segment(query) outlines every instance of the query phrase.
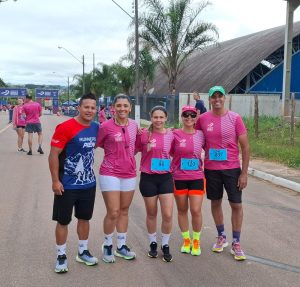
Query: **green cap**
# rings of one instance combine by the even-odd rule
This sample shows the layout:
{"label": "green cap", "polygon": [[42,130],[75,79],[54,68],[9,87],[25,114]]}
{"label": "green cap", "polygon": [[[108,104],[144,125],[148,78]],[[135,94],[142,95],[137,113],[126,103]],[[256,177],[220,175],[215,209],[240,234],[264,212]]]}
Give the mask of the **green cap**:
{"label": "green cap", "polygon": [[209,91],[209,97],[211,97],[215,92],[219,92],[224,95],[226,94],[224,88],[221,86],[213,86],[215,87],[211,87]]}

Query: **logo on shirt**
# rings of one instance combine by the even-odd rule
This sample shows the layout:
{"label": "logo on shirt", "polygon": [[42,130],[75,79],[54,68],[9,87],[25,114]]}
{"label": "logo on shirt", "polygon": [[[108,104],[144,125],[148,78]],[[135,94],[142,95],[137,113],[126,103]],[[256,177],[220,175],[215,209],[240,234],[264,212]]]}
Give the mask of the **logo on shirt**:
{"label": "logo on shirt", "polygon": [[179,140],[179,146],[182,147],[186,147],[186,139],[183,139]]}
{"label": "logo on shirt", "polygon": [[122,140],[122,136],[121,132],[119,132],[114,135],[115,141],[116,142],[121,142]]}
{"label": "logo on shirt", "polygon": [[93,148],[95,147],[96,137],[83,137],[78,139],[80,140],[78,141],[83,142],[83,146],[81,147],[86,148]]}
{"label": "logo on shirt", "polygon": [[211,123],[209,125],[208,123],[207,130],[207,131],[212,132],[213,131],[213,127],[214,125],[215,124]]}
{"label": "logo on shirt", "polygon": [[53,139],[52,138],[52,143],[56,144],[60,142],[59,140]]}

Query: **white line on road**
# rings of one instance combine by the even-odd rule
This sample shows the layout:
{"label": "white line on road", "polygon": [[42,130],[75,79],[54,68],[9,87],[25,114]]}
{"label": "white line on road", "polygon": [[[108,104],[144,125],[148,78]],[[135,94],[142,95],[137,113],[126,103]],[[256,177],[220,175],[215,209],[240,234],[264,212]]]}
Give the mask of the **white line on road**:
{"label": "white line on road", "polygon": [[1,130],[0,129],[0,134],[10,127],[12,124],[8,124],[6,127]]}

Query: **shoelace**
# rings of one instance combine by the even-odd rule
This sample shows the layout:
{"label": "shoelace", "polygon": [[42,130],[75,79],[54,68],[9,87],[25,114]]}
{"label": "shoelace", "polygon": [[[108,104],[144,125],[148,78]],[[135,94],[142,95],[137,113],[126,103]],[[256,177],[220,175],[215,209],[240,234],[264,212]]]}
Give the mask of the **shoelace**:
{"label": "shoelace", "polygon": [[195,249],[199,249],[200,244],[200,240],[193,240],[193,248]]}
{"label": "shoelace", "polygon": [[239,243],[235,243],[234,245],[233,243],[233,248],[235,252],[240,253],[242,253],[242,251]]}
{"label": "shoelace", "polygon": [[64,265],[66,258],[67,260],[66,255],[58,255],[58,258],[57,259],[59,263],[59,265],[63,265],[63,263]]}
{"label": "shoelace", "polygon": [[190,240],[191,239],[188,238],[184,239],[184,245],[183,243],[184,247],[189,247],[190,245]]}
{"label": "shoelace", "polygon": [[130,252],[130,250],[127,245],[123,245],[121,249],[124,249],[128,252]]}
{"label": "shoelace", "polygon": [[85,255],[91,258],[94,257],[90,254],[89,250],[84,250],[81,255]]}
{"label": "shoelace", "polygon": [[218,236],[217,239],[217,244],[219,245],[223,244],[223,243],[225,240],[226,239],[222,236]]}
{"label": "shoelace", "polygon": [[112,255],[112,245],[108,246],[103,247],[107,250],[107,255]]}

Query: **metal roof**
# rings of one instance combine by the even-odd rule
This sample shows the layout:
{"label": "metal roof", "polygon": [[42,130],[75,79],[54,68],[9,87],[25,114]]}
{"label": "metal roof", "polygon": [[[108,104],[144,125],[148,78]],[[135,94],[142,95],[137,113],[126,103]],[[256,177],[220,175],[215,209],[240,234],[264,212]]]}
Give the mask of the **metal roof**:
{"label": "metal roof", "polygon": [[[176,93],[181,92],[191,92],[194,90],[204,93],[208,92],[210,87],[216,85],[222,85],[226,91],[230,91],[253,69],[263,60],[278,49],[284,45],[285,25],[281,26],[226,41],[209,47],[202,51],[197,51],[187,60],[185,68],[181,75],[178,76],[176,87]],[[153,84],[154,89],[154,94],[168,94],[168,81],[166,77],[159,68],[156,74]],[[300,21],[294,23],[293,32],[293,37],[300,35]]]}

